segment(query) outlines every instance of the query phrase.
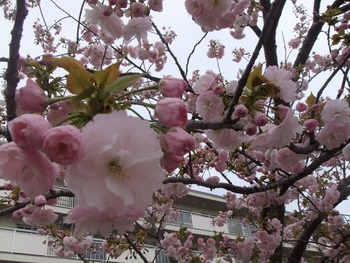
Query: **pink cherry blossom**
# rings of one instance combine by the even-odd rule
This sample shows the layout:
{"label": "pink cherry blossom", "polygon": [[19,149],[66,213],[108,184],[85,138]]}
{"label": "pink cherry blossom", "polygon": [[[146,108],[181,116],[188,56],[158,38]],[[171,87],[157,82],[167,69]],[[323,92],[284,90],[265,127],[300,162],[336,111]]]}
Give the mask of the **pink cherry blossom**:
{"label": "pink cherry blossom", "polygon": [[345,160],[350,161],[350,144],[348,144],[342,149],[342,153]]}
{"label": "pink cherry blossom", "polygon": [[47,121],[41,115],[31,114],[24,114],[14,119],[8,123],[8,127],[13,140],[18,146],[20,148],[27,151],[36,151],[42,148],[44,137],[45,132],[51,127],[51,124]]}
{"label": "pink cherry blossom", "polygon": [[348,103],[343,100],[328,100],[323,108],[322,112],[321,113],[321,117],[325,124],[325,126],[329,124],[333,126],[340,127],[348,124],[350,119],[349,120],[350,114],[350,108],[348,104]]}
{"label": "pink cherry blossom", "polygon": [[230,129],[212,130],[208,129],[210,130],[205,131],[205,133],[209,139],[214,142],[213,143],[214,147],[219,150],[225,150],[229,151],[233,150],[241,143],[241,139],[240,138],[242,134],[243,133],[239,132]]}
{"label": "pink cherry blossom", "polygon": [[302,126],[299,123],[298,117],[294,116],[294,112],[291,108],[287,114],[283,121],[277,126],[269,130],[269,132],[271,136],[270,138],[271,140],[269,144],[270,147],[277,147],[279,148],[290,144],[291,140],[296,137],[297,134],[301,134],[303,130]]}
{"label": "pink cherry blossom", "polygon": [[97,25],[101,27],[101,29],[105,35],[114,39],[120,38],[122,35],[123,22],[122,21],[118,16],[118,15],[113,12],[108,16],[105,16],[103,13],[105,6],[98,2],[97,5],[91,5],[93,4],[88,5],[93,9],[86,9],[85,12],[85,18],[88,23],[92,25]]}
{"label": "pink cherry blossom", "polygon": [[296,98],[297,85],[292,79],[293,75],[292,72],[288,71],[285,69],[281,68],[281,69],[276,66],[271,66],[267,68],[266,69],[264,75],[268,80],[277,86],[281,89],[279,93],[277,94],[280,98],[286,102],[291,102],[295,100]]}
{"label": "pink cherry blossom", "polygon": [[184,92],[188,87],[188,85],[186,81],[182,79],[171,77],[165,77],[161,79],[159,83],[159,89],[163,96],[168,97],[174,97],[178,98],[181,97]]}
{"label": "pink cherry blossom", "polygon": [[50,162],[50,160],[43,154],[37,151],[29,152],[21,150],[14,142],[7,143],[0,146],[0,177],[10,181],[11,184],[19,186],[30,198],[38,195],[49,193],[47,192],[54,187],[55,181],[58,175],[58,170],[57,166]]}
{"label": "pink cherry blossom", "polygon": [[160,123],[167,127],[175,127],[173,126],[185,127],[187,123],[187,107],[184,101],[178,98],[172,98],[168,97],[160,100],[158,102],[155,108],[155,116],[159,119]]}
{"label": "pink cherry blossom", "polygon": [[45,152],[50,159],[55,162],[62,165],[66,165],[73,164],[78,158],[79,147],[82,139],[82,136],[80,132],[76,127],[69,125],[64,125],[49,129],[44,135],[44,140],[43,145]]}
{"label": "pink cherry blossom", "polygon": [[[296,167],[294,166],[297,164],[301,161],[301,157],[300,156],[289,149],[285,147],[285,148],[280,149],[276,154],[276,161],[279,167],[280,168],[288,172],[293,172]],[[301,172],[303,168],[302,164],[301,166],[301,170],[297,172]]]}
{"label": "pink cherry blossom", "polygon": [[350,138],[350,126],[349,124],[345,126],[340,128],[336,126],[331,125],[327,125],[323,128],[317,133],[316,133],[315,137],[317,141],[323,144],[328,148],[326,149],[332,149],[339,146],[343,143],[349,138]]}
{"label": "pink cherry blossom", "polygon": [[27,79],[27,82],[25,86],[17,90],[16,93],[17,112],[21,114],[25,112],[30,113],[39,113],[43,111],[47,106],[48,104],[48,99],[43,89],[41,89],[37,83],[31,79]]}
{"label": "pink cherry blossom", "polygon": [[[122,233],[126,230],[125,224],[139,217],[143,216],[144,210],[152,201],[152,194],[161,187],[164,175],[159,163],[163,155],[157,135],[150,127],[148,122],[129,116],[123,111],[114,111],[108,114],[97,114],[82,130],[82,140],[78,160],[67,168],[65,179],[68,187],[75,195],[78,202],[83,208],[75,209],[69,217],[69,222],[76,222],[77,226],[85,231],[89,229],[89,219],[96,218],[91,224],[92,230],[98,227],[102,229],[106,228],[110,230],[111,224]],[[90,210],[95,211],[88,218],[84,219],[77,215],[82,211]],[[102,219],[108,217],[105,224],[100,221],[99,212]],[[95,227],[93,222],[99,222]]]}
{"label": "pink cherry blossom", "polygon": [[196,101],[196,109],[199,115],[203,117],[204,120],[211,121],[217,121],[222,119],[222,114],[224,110],[224,105],[222,99],[218,96],[212,91],[207,91],[202,93],[198,96],[198,97]]}
{"label": "pink cherry blossom", "polygon": [[58,217],[58,215],[54,213],[55,212],[51,209],[36,209],[32,214],[23,216],[23,222],[24,222],[29,225],[35,227],[44,227],[50,225],[54,223]]}
{"label": "pink cherry blossom", "polygon": [[198,94],[200,94],[209,90],[212,90],[218,84],[217,80],[213,74],[208,74],[203,75],[197,80],[196,81],[193,87],[194,92]]}
{"label": "pink cherry blossom", "polygon": [[67,224],[75,224],[75,230],[74,232],[77,237],[81,237],[89,233],[98,233],[106,237],[115,229],[117,229],[119,234],[123,234],[127,231],[133,231],[134,227],[134,221],[141,217],[146,215],[144,210],[138,210],[130,207],[122,212],[117,213],[118,208],[118,204],[114,204],[114,211],[110,211],[110,208],[105,209],[101,211],[101,210],[95,207],[91,207],[86,205],[82,205],[78,204],[77,206],[71,209],[67,217],[65,217],[64,222]]}
{"label": "pink cherry blossom", "polygon": [[125,43],[129,43],[132,39],[134,36],[140,44],[142,39],[143,40],[147,40],[148,31],[151,31],[152,27],[152,23],[148,17],[136,17],[129,20],[128,24],[124,26],[123,31],[123,36]]}

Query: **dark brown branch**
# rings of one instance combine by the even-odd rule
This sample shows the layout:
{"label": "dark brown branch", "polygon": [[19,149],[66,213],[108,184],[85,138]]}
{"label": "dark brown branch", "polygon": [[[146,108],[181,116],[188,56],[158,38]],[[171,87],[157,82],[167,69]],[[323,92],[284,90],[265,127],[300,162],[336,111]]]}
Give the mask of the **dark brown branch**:
{"label": "dark brown branch", "polygon": [[4,57],[0,57],[0,62],[9,62],[9,59]]}
{"label": "dark brown branch", "polygon": [[[309,57],[311,51],[320,33],[325,22],[321,20],[320,11],[320,0],[315,0],[314,3],[313,14],[314,12],[313,23],[308,32],[304,40],[293,66],[295,68],[305,65],[306,62]],[[336,0],[328,9],[338,8],[345,2],[341,0]]]}
{"label": "dark brown branch", "polygon": [[[57,198],[61,196],[72,197],[74,197],[74,195],[71,191],[61,189],[63,190],[51,190],[49,194],[45,195],[46,200],[49,200]],[[4,216],[5,215],[10,214],[22,208],[31,203],[31,201],[26,201],[28,202],[17,203],[14,205],[0,210],[0,216]]]}
{"label": "dark brown branch", "polygon": [[[18,72],[18,60],[20,56],[19,54],[21,37],[22,37],[23,27],[24,21],[28,13],[25,0],[17,0],[17,5],[15,22],[13,28],[11,32],[12,38],[10,44],[8,66],[5,75],[5,79],[7,83],[4,93],[6,103],[7,111],[7,116],[8,122],[16,117],[16,107],[15,94],[17,86],[19,81]],[[11,140],[9,135],[7,140]]]}
{"label": "dark brown branch", "polygon": [[211,189],[224,189],[235,193],[242,194],[249,194],[263,192],[274,189],[280,188],[280,195],[283,195],[294,183],[310,174],[320,167],[324,163],[331,159],[335,154],[341,150],[341,148],[337,148],[330,151],[323,153],[308,166],[304,168],[303,172],[286,177],[275,182],[260,186],[255,186],[249,187],[233,185],[228,183],[218,183],[214,184],[203,181],[199,181],[196,179],[191,178],[175,177],[169,177],[163,180],[163,184],[171,183],[175,183],[179,182],[188,185],[192,184],[205,187]]}
{"label": "dark brown branch", "polygon": [[239,123],[233,122],[235,121],[223,122],[224,121],[218,122],[196,121],[195,121],[189,120],[187,124],[186,128],[188,131],[201,130],[206,130],[210,129],[214,130],[225,129],[232,129],[238,131],[244,130],[243,129],[243,125]]}
{"label": "dark brown branch", "polygon": [[316,105],[318,103],[321,96],[323,92],[328,85],[335,76],[348,61],[349,57],[350,59],[350,54],[348,54],[344,59],[332,73],[327,79],[320,89],[318,90],[315,102]]}
{"label": "dark brown branch", "polygon": [[244,88],[247,82],[248,78],[259,55],[260,51],[264,44],[271,29],[271,26],[274,25],[274,16],[279,17],[279,14],[283,8],[285,0],[276,0],[270,11],[268,15],[260,36],[259,40],[253,52],[250,60],[244,72],[238,82],[238,85],[234,97],[231,102],[225,117],[225,121],[230,121],[234,110],[234,108],[237,104],[242,94]]}
{"label": "dark brown branch", "polygon": [[[309,240],[315,231],[326,217],[328,215],[325,213],[320,213],[318,217],[314,220],[309,223],[304,229],[304,230],[296,244],[294,248],[293,248],[289,257],[288,263],[300,263],[301,261],[302,256],[307,247]],[[337,189],[340,193],[340,196],[338,200],[334,205],[334,209],[336,206],[342,202],[347,199],[350,194],[350,187],[347,186],[350,184],[350,177],[347,177],[345,180],[341,181],[337,188]]]}
{"label": "dark brown branch", "polygon": [[[276,38],[276,30],[286,1],[284,0],[282,1],[275,1],[272,6],[266,3],[265,3],[266,7],[268,7],[276,10],[273,16],[267,15],[269,16],[264,17],[265,22],[266,24],[266,19],[271,19],[271,20],[268,32],[265,39],[266,39],[263,46],[265,55],[266,65],[267,66],[278,65],[277,49]],[[264,1],[262,2],[267,2],[268,1]],[[263,14],[265,14],[264,11]],[[265,10],[265,5],[264,8]]]}
{"label": "dark brown branch", "polygon": [[149,262],[147,258],[144,255],[136,246],[129,237],[128,234],[125,234],[123,235],[127,241],[138,255],[139,255],[144,262],[147,263]]}
{"label": "dark brown branch", "polygon": [[153,27],[164,45],[166,46],[167,50],[168,51],[170,55],[173,59],[177,67],[178,68],[183,79],[188,83],[187,77],[185,73],[177,59],[177,58],[174,54],[170,48],[168,43],[164,38],[159,30],[156,25],[152,22]]}

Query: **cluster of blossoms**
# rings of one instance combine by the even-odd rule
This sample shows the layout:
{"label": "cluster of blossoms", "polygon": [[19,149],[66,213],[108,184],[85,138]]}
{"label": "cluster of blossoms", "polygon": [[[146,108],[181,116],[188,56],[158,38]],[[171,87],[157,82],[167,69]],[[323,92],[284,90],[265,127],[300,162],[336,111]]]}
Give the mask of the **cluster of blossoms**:
{"label": "cluster of blossoms", "polygon": [[168,128],[168,129],[165,135],[161,137],[162,148],[164,152],[164,156],[162,160],[162,166],[166,171],[171,172],[177,168],[179,164],[184,161],[184,155],[194,149],[195,143],[194,138],[188,133],[185,130],[187,123],[187,107],[184,101],[180,98],[187,88],[187,84],[184,80],[171,77],[165,77],[159,83],[159,89],[164,98],[161,98],[156,105],[155,110],[155,116],[164,127]]}
{"label": "cluster of blossoms", "polygon": [[212,40],[210,40],[209,47],[209,51],[208,49],[207,56],[210,58],[215,58],[220,59],[224,56],[224,52],[225,46],[218,41]]}
{"label": "cluster of blossoms", "polygon": [[[89,252],[93,252],[94,250],[94,245],[93,240],[91,236],[87,236],[81,239],[77,239],[76,237],[72,236],[66,236],[64,232],[60,231],[56,231],[55,235],[56,239],[48,241],[48,244],[52,249],[56,256],[63,258],[69,258]],[[48,232],[44,230],[42,234],[48,234]]]}
{"label": "cluster of blossoms", "polygon": [[[149,126],[148,122],[129,116],[123,111],[114,111],[108,114],[97,114],[82,130],[82,141],[76,162],[66,168],[65,180],[68,187],[75,194],[77,201],[77,206],[71,210],[64,222],[69,223],[76,223],[76,233],[81,236],[87,232],[108,235],[113,229],[117,229],[119,233],[123,233],[127,230],[133,230],[133,223],[139,218],[145,216],[145,209],[152,201],[152,194],[160,188],[163,177],[163,172],[159,165],[159,161],[163,155],[157,135]],[[104,129],[100,130],[103,125]]]}
{"label": "cluster of blossoms", "polygon": [[203,31],[209,31],[218,30],[231,27],[235,29],[230,34],[236,38],[242,38],[244,26],[248,25],[250,18],[244,13],[250,4],[250,1],[245,0],[236,2],[228,0],[220,1],[206,1],[190,0],[186,0],[185,5],[187,12],[191,15],[193,20],[199,25],[200,25]]}
{"label": "cluster of blossoms", "polygon": [[[169,47],[177,35],[172,31],[162,34],[153,23],[150,13],[163,11],[163,0],[134,1],[120,0],[86,0],[85,21],[80,42],[62,38],[70,55],[79,55],[82,65],[72,58],[54,59],[58,47],[54,35],[60,33],[60,25],[56,24],[51,33],[37,21],[34,25],[36,40],[47,54],[40,63],[33,63],[28,67],[20,60],[20,71],[29,77],[37,76],[37,83],[29,79],[24,87],[16,90],[17,118],[7,123],[13,142],[0,145],[0,176],[21,190],[18,200],[31,203],[15,212],[13,216],[32,226],[44,227],[56,221],[57,215],[45,206],[53,203],[46,200],[48,192],[52,194],[57,177],[62,180],[78,201],[63,222],[75,225],[74,236],[63,234],[51,244],[58,256],[67,257],[92,249],[92,238],[78,239],[84,235],[98,233],[111,238],[103,245],[116,258],[129,248],[126,243],[137,244],[139,252],[147,234],[156,239],[168,257],[186,262],[211,262],[220,257],[222,261],[232,262],[232,257],[238,260],[268,262],[278,248],[286,244],[294,246],[304,229],[321,219],[319,230],[313,238],[323,256],[335,261],[349,246],[343,238],[349,236],[346,221],[334,208],[347,193],[343,189],[348,186],[345,162],[350,160],[350,110],[348,98],[339,99],[346,92],[345,83],[336,93],[338,99],[325,99],[311,95],[304,102],[300,102],[308,85],[307,81],[298,79],[330,68],[348,58],[349,51],[347,34],[349,28],[350,12],[345,12],[341,22],[333,17],[339,10],[329,10],[322,16],[322,23],[329,19],[336,33],[332,40],[335,47],[326,55],[312,53],[302,72],[289,61],[280,67],[269,63],[264,72],[261,64],[254,69],[248,65],[239,82],[226,80],[222,75],[209,70],[202,74],[194,73],[192,79],[187,82],[184,70],[179,66],[183,79],[168,77],[159,78],[151,75],[151,69],[161,72],[169,57],[176,60]],[[246,214],[242,224],[256,224],[253,236],[232,238],[221,233],[211,238],[199,238],[182,228],[176,233],[164,232],[166,224],[176,221],[180,213],[173,205],[175,199],[184,197],[190,189],[184,184],[171,182],[183,179],[185,183],[194,182],[212,189],[220,186],[244,194],[238,197],[232,193],[227,194],[227,211],[219,212],[212,222],[215,227],[224,227],[235,211],[244,209]],[[264,21],[278,18],[278,11],[273,18],[268,15],[279,6],[266,1],[232,0],[185,0],[185,8],[195,22],[206,32],[229,28],[233,37],[237,39],[243,38],[245,28],[250,25],[258,36],[260,30],[257,21],[261,10]],[[287,43],[293,49],[299,49],[308,35],[307,17],[301,9],[298,23],[293,29],[297,36]],[[222,59],[225,46],[218,40],[209,40],[208,58]],[[68,71],[66,89],[61,87],[62,78],[50,78],[57,65]],[[129,116],[125,109],[144,117],[134,105],[149,107],[149,120]],[[300,205],[298,212],[286,215],[283,206],[297,200]],[[250,54],[243,48],[235,48],[233,61],[238,62]],[[66,90],[77,96],[73,99],[59,98],[59,102],[51,103],[56,96]],[[153,28],[159,36],[159,41],[151,42],[148,37]],[[2,1],[0,5],[7,14],[10,7],[9,1]],[[248,183],[248,188],[235,185],[238,178]],[[100,70],[87,70],[90,64],[96,69],[106,65],[111,66]],[[337,170],[338,164],[342,162],[343,180]],[[200,248],[200,256],[192,252],[193,247]],[[131,234],[138,219],[136,234]],[[135,240],[121,237],[123,233]],[[124,68],[132,69],[122,74]],[[142,72],[135,75],[133,69]],[[134,40],[137,46],[130,45]],[[116,238],[111,232],[118,233]]]}

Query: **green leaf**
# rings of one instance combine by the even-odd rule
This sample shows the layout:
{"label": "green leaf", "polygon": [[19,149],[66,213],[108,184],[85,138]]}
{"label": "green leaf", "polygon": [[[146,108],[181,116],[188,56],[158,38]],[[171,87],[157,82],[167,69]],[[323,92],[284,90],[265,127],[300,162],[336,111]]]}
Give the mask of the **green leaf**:
{"label": "green leaf", "polygon": [[133,85],[142,77],[143,77],[143,74],[132,74],[134,75],[129,75],[118,77],[116,80],[106,87],[106,91],[109,92],[113,92],[117,93]]}
{"label": "green leaf", "polygon": [[84,68],[83,64],[79,61],[71,57],[63,57],[59,58],[50,58],[50,59],[52,62],[60,67],[65,69],[66,71],[70,72],[75,69],[79,68],[80,69],[84,69]]}
{"label": "green leaf", "polygon": [[247,87],[249,89],[253,89],[253,87],[255,87],[263,83],[260,81],[263,80],[259,77],[263,77],[262,74],[262,64],[261,64],[255,68],[250,74],[247,80],[246,88]]}
{"label": "green leaf", "polygon": [[92,73],[86,70],[81,62],[71,57],[62,57],[60,58],[50,58],[54,64],[58,65],[60,67],[65,69],[69,74],[67,78],[67,90],[73,94],[77,94],[79,93],[83,90],[91,86],[91,79]]}
{"label": "green leaf", "polygon": [[77,68],[69,70],[71,71],[67,78],[67,84],[66,84],[68,91],[72,93],[73,94],[77,94],[81,92],[81,91],[90,87],[92,83],[91,82],[91,78],[92,74],[86,70],[84,69]]}
{"label": "green leaf", "polygon": [[314,105],[316,101],[316,97],[314,96],[312,92],[311,93],[306,100],[306,102],[309,108],[310,108]]}
{"label": "green leaf", "polygon": [[107,86],[109,85],[118,78],[120,74],[119,67],[121,63],[122,62],[117,62],[102,70],[95,72],[92,77],[95,82],[100,89],[103,90],[105,86]]}
{"label": "green leaf", "polygon": [[280,88],[272,83],[265,83],[261,85],[257,88],[256,96],[259,98],[265,98],[267,97],[276,98],[278,93],[280,92]]}
{"label": "green leaf", "polygon": [[87,98],[90,98],[95,91],[96,89],[92,86],[88,88],[81,91],[78,95],[73,98],[73,100],[78,101],[80,101]]}

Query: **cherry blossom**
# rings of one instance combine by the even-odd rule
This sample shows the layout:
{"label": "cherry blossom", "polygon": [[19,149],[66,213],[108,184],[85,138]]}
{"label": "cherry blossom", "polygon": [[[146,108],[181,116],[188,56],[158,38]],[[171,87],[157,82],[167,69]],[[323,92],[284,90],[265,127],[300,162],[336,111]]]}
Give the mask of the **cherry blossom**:
{"label": "cherry blossom", "polygon": [[28,196],[33,197],[39,195],[48,193],[48,191],[54,187],[55,181],[58,175],[58,169],[42,152],[32,151],[29,152],[21,150],[14,142],[0,145],[0,176],[5,179],[10,181],[11,184],[19,186]]}
{"label": "cherry blossom", "polygon": [[122,21],[118,16],[118,15],[113,12],[108,15],[104,15],[103,13],[105,6],[104,6],[99,2],[98,1],[96,5],[90,4],[89,6],[93,9],[86,9],[85,12],[85,18],[87,22],[93,25],[97,25],[101,27],[102,30],[105,35],[114,39],[120,38],[122,35],[123,22]]}
{"label": "cherry blossom", "polygon": [[[144,215],[144,210],[152,201],[152,193],[160,187],[163,177],[163,173],[159,165],[159,160],[163,156],[157,135],[149,126],[148,122],[127,116],[125,112],[115,111],[108,114],[98,114],[82,130],[82,140],[77,161],[68,167],[65,178],[67,185],[75,194],[78,201],[79,207],[73,210],[67,220],[81,226],[81,233],[89,229],[99,230],[104,234],[113,227],[117,229],[122,233],[129,229],[131,222]],[[91,213],[89,218],[99,218],[99,212],[103,218],[107,217],[105,226],[100,220],[92,221],[90,227],[88,219],[80,220],[81,214]],[[93,192],[97,194],[91,194],[92,189],[100,189]],[[101,123],[105,128],[101,131]]]}

